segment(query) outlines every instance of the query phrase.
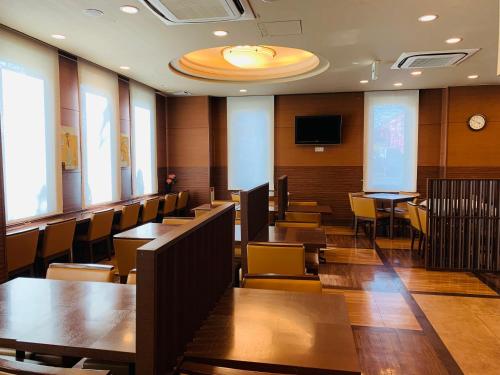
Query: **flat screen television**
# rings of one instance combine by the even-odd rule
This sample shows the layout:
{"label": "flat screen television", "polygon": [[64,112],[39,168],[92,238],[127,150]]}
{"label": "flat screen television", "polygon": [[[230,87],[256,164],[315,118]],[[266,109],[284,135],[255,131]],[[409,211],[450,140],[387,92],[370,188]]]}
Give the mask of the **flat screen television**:
{"label": "flat screen television", "polygon": [[341,144],[342,140],[342,115],[327,115],[323,116],[295,116],[295,144],[302,145],[324,145]]}

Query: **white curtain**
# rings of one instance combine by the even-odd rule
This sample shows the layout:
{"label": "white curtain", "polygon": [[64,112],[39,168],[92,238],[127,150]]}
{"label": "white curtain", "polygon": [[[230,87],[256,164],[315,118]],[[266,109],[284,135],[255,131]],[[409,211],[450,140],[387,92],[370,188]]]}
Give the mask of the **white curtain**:
{"label": "white curtain", "polygon": [[271,189],[274,185],[274,96],[255,96],[251,97],[227,97],[228,141],[228,190],[234,190],[248,189],[258,185],[269,182]]}
{"label": "white curtain", "polygon": [[130,84],[130,93],[132,124],[132,148],[133,182],[133,192],[135,196],[157,193],[158,189],[157,178],[156,132],[156,102],[154,90],[144,85],[132,81]]}
{"label": "white curtain", "polygon": [[394,192],[405,191],[412,192],[416,191],[417,169],[418,133],[419,90],[402,91],[365,92],[364,149],[364,174],[363,191]]}
{"label": "white curtain", "polygon": [[61,207],[61,170],[59,166],[58,127],[60,113],[59,100],[58,54],[56,50],[9,31],[0,29],[0,117],[2,137],[4,181],[7,222],[15,221],[58,213]]}
{"label": "white curtain", "polygon": [[119,136],[118,81],[117,74],[84,61],[78,61],[78,68],[80,91],[80,100],[81,106],[80,110],[82,130],[82,155],[84,203],[86,207],[98,204],[119,200],[121,192],[118,140]]}

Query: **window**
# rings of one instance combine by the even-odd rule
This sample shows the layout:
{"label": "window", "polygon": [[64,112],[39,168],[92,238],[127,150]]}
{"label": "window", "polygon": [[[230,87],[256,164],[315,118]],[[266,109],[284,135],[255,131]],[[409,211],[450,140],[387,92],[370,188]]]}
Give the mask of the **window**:
{"label": "window", "polygon": [[416,191],[418,139],[418,123],[419,93],[417,89],[410,91],[384,92],[365,92],[364,170],[364,191],[382,191],[387,192]]}
{"label": "window", "polygon": [[156,122],[155,95],[154,90],[135,82],[131,82],[130,87],[131,106],[132,116],[132,145],[133,149],[132,153],[133,163],[133,191],[135,196],[157,193],[156,137]]}
{"label": "window", "polygon": [[79,61],[78,68],[80,87],[82,137],[82,155],[84,203],[85,207],[118,200],[120,196],[120,186],[118,144],[118,128],[119,124],[118,115],[118,80],[117,75],[87,62]]}
{"label": "window", "polygon": [[227,97],[228,139],[228,190],[235,190],[249,189],[258,185],[269,182],[272,190],[274,183],[274,96],[256,96],[254,97]]}
{"label": "window", "polygon": [[53,214],[59,212],[59,190],[60,168],[58,168],[56,133],[59,113],[58,92],[58,56],[56,50],[0,29],[0,107],[2,138],[4,181],[7,222]]}

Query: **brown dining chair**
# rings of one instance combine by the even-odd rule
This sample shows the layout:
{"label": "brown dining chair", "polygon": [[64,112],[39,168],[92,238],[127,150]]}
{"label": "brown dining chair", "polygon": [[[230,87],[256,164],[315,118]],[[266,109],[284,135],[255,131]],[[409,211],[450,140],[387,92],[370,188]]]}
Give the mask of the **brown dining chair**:
{"label": "brown dining chair", "polygon": [[408,212],[410,222],[411,238],[411,250],[413,250],[415,240],[418,234],[419,240],[419,244],[418,249],[420,253],[420,245],[422,238],[422,231],[417,204],[411,202],[407,202]]}
{"label": "brown dining chair", "polygon": [[373,227],[372,236],[371,236],[374,241],[376,239],[377,225],[383,221],[389,219],[389,213],[383,211],[377,210],[376,203],[374,199],[357,196],[352,196],[352,201],[355,218],[355,236],[357,236],[359,226],[359,222],[366,222],[370,223]]}
{"label": "brown dining chair", "polygon": [[189,191],[182,191],[180,192],[179,192],[177,201],[176,206],[176,211],[177,215],[184,214],[187,208],[189,197]]}
{"label": "brown dining chair", "polygon": [[43,264],[43,272],[45,273],[50,262],[55,259],[66,257],[71,263],[73,260],[73,253],[72,248],[76,225],[76,218],[71,218],[65,220],[48,223],[46,226],[41,249],[39,250],[38,256],[41,260]]}
{"label": "brown dining chair", "polygon": [[6,235],[6,250],[7,272],[10,278],[13,274],[18,274],[29,270],[30,275],[34,277],[34,265],[36,256],[39,234],[39,228],[34,228]]}
{"label": "brown dining chair", "polygon": [[114,266],[101,264],[86,264],[64,263],[51,263],[48,268],[46,276],[47,279],[55,280],[78,281],[112,282],[114,281]]}
{"label": "brown dining chair", "polygon": [[135,268],[131,270],[130,271],[127,277],[127,284],[132,285],[136,285],[137,277],[137,271]]}
{"label": "brown dining chair", "polygon": [[231,198],[232,202],[236,202],[239,203],[240,201],[240,192],[231,192]]}
{"label": "brown dining chair", "polygon": [[319,226],[321,223],[321,214],[319,213],[313,213],[291,212],[287,212],[289,211],[285,212],[285,220],[288,221],[302,222],[317,223]]}
{"label": "brown dining chair", "polygon": [[116,232],[121,232],[133,227],[137,225],[139,214],[140,208],[141,206],[139,202],[129,204],[122,206],[122,211],[120,217],[119,223],[113,226],[113,230]]}
{"label": "brown dining chair", "polygon": [[113,208],[95,212],[92,213],[87,233],[77,236],[76,240],[81,243],[88,249],[89,257],[91,263],[94,262],[93,248],[95,244],[106,242],[107,255],[108,259],[111,259],[112,252],[111,243],[111,233],[114,215],[115,212]]}
{"label": "brown dining chair", "polygon": [[190,223],[195,218],[189,217],[165,217],[167,218],[163,218],[162,224],[173,225],[182,225]]}
{"label": "brown dining chair", "polygon": [[355,217],[353,203],[352,198],[355,197],[360,197],[364,195],[366,193],[362,192],[353,192],[355,193],[350,192],[348,194],[350,206],[351,211],[353,216],[352,217],[352,227],[354,227],[355,221]]}
{"label": "brown dining chair", "polygon": [[243,279],[242,287],[245,288],[275,290],[299,292],[315,293],[322,294],[322,285],[319,276],[315,275],[299,275],[295,276],[274,274],[246,274]]}
{"label": "brown dining chair", "polygon": [[157,217],[160,200],[159,196],[145,200],[144,202],[142,210],[141,221],[142,223],[146,223],[154,221]]}
{"label": "brown dining chair", "polygon": [[174,213],[176,208],[177,196],[177,194],[171,193],[165,195],[164,199],[164,203],[162,209],[160,213],[162,217],[168,216]]}
{"label": "brown dining chair", "polygon": [[143,245],[151,241],[152,240],[146,239],[147,240],[139,239],[133,239],[115,238],[113,242],[115,251],[116,263],[118,270],[119,277],[121,282],[125,282],[127,278],[129,273],[132,269],[136,268],[136,263],[137,249]]}
{"label": "brown dining chair", "polygon": [[[421,229],[421,231],[422,237],[420,242],[419,240],[419,252],[422,252],[423,255],[425,255],[427,249],[428,235],[428,208],[425,206],[420,205],[419,207],[418,205],[418,212]],[[422,243],[422,250],[420,250],[420,243]]]}
{"label": "brown dining chair", "polygon": [[255,274],[271,273],[291,275],[301,275],[305,274],[305,249],[303,245],[280,243],[268,243],[264,242],[260,243],[254,242],[247,243],[247,261],[248,273]]}

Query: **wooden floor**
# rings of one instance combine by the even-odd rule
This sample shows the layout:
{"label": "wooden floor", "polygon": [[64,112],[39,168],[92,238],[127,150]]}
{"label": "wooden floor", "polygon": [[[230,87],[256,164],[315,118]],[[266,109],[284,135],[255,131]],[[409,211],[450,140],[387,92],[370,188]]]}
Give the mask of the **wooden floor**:
{"label": "wooden floor", "polygon": [[349,227],[326,227],[328,248],[325,252],[326,263],[320,265],[320,276],[325,293],[344,294],[347,303],[363,374],[430,374],[500,374],[500,298],[497,293],[500,285],[500,276],[496,274],[480,274],[426,271],[422,259],[415,250],[410,251],[410,241],[405,238],[390,239],[378,238],[375,245],[362,234],[356,239]]}

